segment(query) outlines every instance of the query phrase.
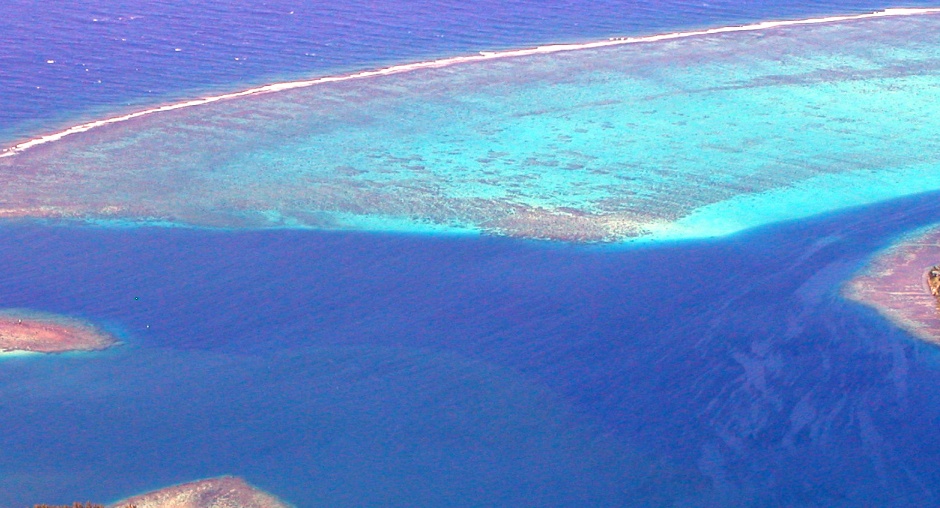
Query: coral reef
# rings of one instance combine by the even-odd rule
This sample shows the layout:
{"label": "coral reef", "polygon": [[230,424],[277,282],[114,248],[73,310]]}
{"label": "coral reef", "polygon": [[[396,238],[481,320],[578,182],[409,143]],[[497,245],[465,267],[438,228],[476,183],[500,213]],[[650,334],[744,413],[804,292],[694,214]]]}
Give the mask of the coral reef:
{"label": "coral reef", "polygon": [[19,351],[49,353],[73,351],[93,351],[107,348],[118,342],[113,336],[87,322],[73,318],[28,310],[0,310],[0,352]]}
{"label": "coral reef", "polygon": [[241,478],[227,476],[201,480],[169,487],[130,498],[111,505],[111,508],[122,508],[128,506],[139,508],[286,508],[290,506],[271,495],[253,487]]}
{"label": "coral reef", "polygon": [[940,344],[940,302],[937,297],[940,284],[937,262],[940,258],[940,225],[927,230],[918,232],[903,239],[874,258],[866,271],[847,283],[845,294],[849,298],[870,306],[899,326],[907,330],[923,340]]}

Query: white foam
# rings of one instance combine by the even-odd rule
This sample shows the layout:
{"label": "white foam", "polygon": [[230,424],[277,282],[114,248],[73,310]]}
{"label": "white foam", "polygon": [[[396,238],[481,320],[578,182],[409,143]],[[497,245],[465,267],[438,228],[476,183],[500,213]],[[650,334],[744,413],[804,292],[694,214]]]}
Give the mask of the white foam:
{"label": "white foam", "polygon": [[6,358],[23,357],[38,356],[42,354],[38,352],[21,350],[0,350],[0,359]]}
{"label": "white foam", "polygon": [[68,136],[111,124],[127,121],[149,115],[253,95],[310,87],[315,85],[403,73],[422,69],[446,67],[453,65],[487,60],[545,54],[629,44],[646,43],[716,34],[764,30],[781,27],[842,22],[876,18],[935,14],[940,13],[940,8],[891,8],[866,14],[834,16],[793,20],[765,21],[759,23],[636,37],[625,37],[585,43],[548,45],[531,48],[493,52],[483,51],[476,55],[454,57],[392,66],[380,69],[327,77],[270,84],[237,92],[212,96],[165,105],[118,116],[81,124],[50,134],[31,139],[0,151],[0,157],[10,157],[36,146],[60,140]]}

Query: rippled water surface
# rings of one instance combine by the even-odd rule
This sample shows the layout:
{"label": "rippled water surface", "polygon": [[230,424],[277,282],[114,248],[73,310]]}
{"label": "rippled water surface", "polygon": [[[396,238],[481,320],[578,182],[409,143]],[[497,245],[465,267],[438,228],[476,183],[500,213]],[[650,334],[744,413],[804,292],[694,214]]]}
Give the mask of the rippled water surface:
{"label": "rippled water surface", "polygon": [[229,90],[251,84],[462,54],[547,43],[568,42],[780,18],[801,18],[820,14],[865,12],[892,6],[930,5],[925,1],[826,0],[790,2],[723,0],[717,2],[657,1],[484,1],[464,2],[437,0],[372,2],[367,0],[311,2],[277,0],[264,2],[214,1],[194,3],[183,0],[136,1],[68,0],[45,6],[28,0],[6,0],[0,20],[0,80],[3,84],[0,136],[16,139],[28,133],[45,131],[51,125],[96,117],[129,104],[151,104],[189,97],[211,89]]}
{"label": "rippled water surface", "polygon": [[[672,43],[647,53],[639,47],[436,70],[362,85],[314,89],[181,115],[176,130],[162,120],[97,131],[94,141],[53,143],[3,170],[2,208],[40,208],[48,198],[89,205],[117,202],[195,217],[217,218],[192,224],[240,228],[176,228],[128,222],[39,222],[8,218],[0,230],[0,307],[30,309],[88,320],[121,338],[122,344],[105,352],[0,358],[0,507],[91,500],[107,502],[166,485],[224,474],[235,474],[297,506],[931,506],[940,501],[940,440],[932,430],[940,416],[939,352],[842,295],[842,287],[875,253],[940,215],[933,179],[936,22],[926,18]],[[890,7],[865,3],[626,3],[620,2],[228,3],[90,2],[43,5],[7,1],[0,24],[0,137],[10,141],[147,105],[267,82],[503,48]],[[510,183],[521,200],[575,215],[580,204],[620,211],[611,194],[650,191],[639,211],[660,210],[706,195],[708,204],[744,195],[711,216],[758,227],[715,238],[601,246],[503,237],[507,227],[482,227],[483,235],[441,234],[441,227],[479,226],[471,214],[396,233],[257,228],[256,216],[229,212],[249,210],[275,222],[291,215],[257,203],[302,201],[291,189],[328,188],[337,201],[352,189],[375,191],[383,177],[396,184],[365,203],[380,208],[408,207],[406,196],[503,201]],[[306,153],[308,168],[332,164],[317,182],[295,183],[312,175],[290,172],[312,140],[333,148]],[[214,152],[209,140],[230,136],[267,146],[261,151]],[[632,148],[615,149],[616,134],[630,127]],[[437,186],[401,185],[408,171]],[[780,187],[783,191],[748,202],[749,191]],[[625,98],[621,104],[593,101],[594,94]],[[259,122],[258,110],[278,121]]]}
{"label": "rippled water surface", "polygon": [[6,197],[1,215],[234,227],[284,227],[478,231],[530,238],[587,241],[710,236],[940,187],[935,170],[939,113],[934,96],[940,88],[940,13],[927,13],[817,25],[800,25],[568,51],[464,62],[228,99],[111,124],[36,147],[0,160]]}

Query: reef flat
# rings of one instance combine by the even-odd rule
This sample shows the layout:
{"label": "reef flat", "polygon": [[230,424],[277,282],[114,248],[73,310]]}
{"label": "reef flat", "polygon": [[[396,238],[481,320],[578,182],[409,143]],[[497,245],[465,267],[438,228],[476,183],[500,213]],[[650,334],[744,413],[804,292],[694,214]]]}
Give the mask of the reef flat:
{"label": "reef flat", "polygon": [[651,37],[628,44],[612,41],[457,58],[347,76],[276,85],[173,105],[84,125],[16,145],[0,159],[0,217],[61,219],[110,224],[143,223],[232,228],[303,228],[470,232],[573,241],[612,241],[712,236],[940,187],[935,161],[940,153],[940,105],[933,99],[940,84],[940,16],[932,10],[899,11],[885,16],[827,18],[811,23],[775,23]]}
{"label": "reef flat", "polygon": [[26,352],[55,353],[73,351],[90,351],[106,349],[117,342],[113,336],[87,322],[73,318],[46,313],[24,310],[0,310],[0,352]]}
{"label": "reef flat", "polygon": [[229,476],[202,480],[170,487],[126,499],[112,505],[113,508],[132,506],[139,508],[287,508],[291,506],[252,486],[240,478]]}
{"label": "reef flat", "polygon": [[931,285],[930,273],[940,261],[940,226],[935,226],[908,236],[875,257],[866,271],[849,282],[846,287],[846,297],[872,307],[893,322],[923,340],[940,345],[940,302]]}

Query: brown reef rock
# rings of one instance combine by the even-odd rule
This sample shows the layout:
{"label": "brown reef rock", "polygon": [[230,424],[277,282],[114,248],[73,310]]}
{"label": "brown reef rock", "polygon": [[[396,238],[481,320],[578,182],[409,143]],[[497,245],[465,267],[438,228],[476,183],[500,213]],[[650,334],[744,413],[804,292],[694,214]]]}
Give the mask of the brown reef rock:
{"label": "brown reef rock", "polygon": [[940,297],[940,265],[934,265],[927,273],[927,279],[931,294],[936,297]]}

